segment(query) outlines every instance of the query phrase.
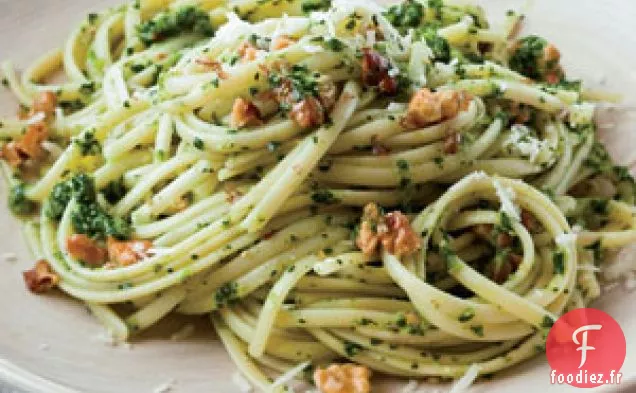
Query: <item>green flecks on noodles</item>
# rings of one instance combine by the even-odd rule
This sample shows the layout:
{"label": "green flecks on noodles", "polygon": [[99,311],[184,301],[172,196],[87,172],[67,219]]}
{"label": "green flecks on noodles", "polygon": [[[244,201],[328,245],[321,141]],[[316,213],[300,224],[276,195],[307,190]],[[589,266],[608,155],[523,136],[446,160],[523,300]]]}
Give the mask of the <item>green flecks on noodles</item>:
{"label": "green flecks on noodles", "polygon": [[172,11],[163,11],[156,15],[150,20],[139,25],[137,29],[139,37],[145,45],[149,45],[177,35],[183,32],[191,32],[201,34],[205,36],[212,36],[215,30],[211,24],[209,16],[205,11],[193,6],[184,6]]}

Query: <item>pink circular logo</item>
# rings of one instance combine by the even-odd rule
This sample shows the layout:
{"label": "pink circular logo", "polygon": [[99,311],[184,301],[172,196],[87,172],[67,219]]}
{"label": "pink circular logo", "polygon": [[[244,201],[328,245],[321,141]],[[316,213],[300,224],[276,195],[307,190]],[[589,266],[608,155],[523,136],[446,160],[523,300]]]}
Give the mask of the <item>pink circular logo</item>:
{"label": "pink circular logo", "polygon": [[611,316],[604,312],[593,308],[581,308],[569,312],[560,317],[550,329],[546,343],[546,353],[548,361],[552,369],[550,378],[552,383],[559,384],[568,384],[575,387],[586,388],[596,387],[605,384],[617,384],[621,382],[620,370],[626,357],[626,343],[624,334],[620,326]]}

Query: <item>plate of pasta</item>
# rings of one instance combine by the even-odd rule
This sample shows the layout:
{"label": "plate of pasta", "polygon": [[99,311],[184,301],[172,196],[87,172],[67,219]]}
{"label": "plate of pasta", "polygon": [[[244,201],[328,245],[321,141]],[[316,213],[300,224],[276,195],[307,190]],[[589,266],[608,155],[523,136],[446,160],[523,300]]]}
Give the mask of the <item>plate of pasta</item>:
{"label": "plate of pasta", "polygon": [[[550,385],[544,345],[550,328],[565,312],[590,306],[604,310],[619,322],[627,338],[627,353],[634,353],[634,245],[636,241],[636,185],[633,177],[636,113],[634,39],[630,29],[636,6],[619,1],[515,1],[405,0],[399,3],[352,0],[136,0],[123,4],[107,1],[86,2],[1,2],[3,113],[0,123],[0,164],[6,179],[0,193],[4,201],[0,243],[4,267],[0,343],[0,380],[33,392],[319,392],[323,393],[513,391],[563,391],[564,386]],[[636,360],[627,355],[621,388],[636,382]]]}

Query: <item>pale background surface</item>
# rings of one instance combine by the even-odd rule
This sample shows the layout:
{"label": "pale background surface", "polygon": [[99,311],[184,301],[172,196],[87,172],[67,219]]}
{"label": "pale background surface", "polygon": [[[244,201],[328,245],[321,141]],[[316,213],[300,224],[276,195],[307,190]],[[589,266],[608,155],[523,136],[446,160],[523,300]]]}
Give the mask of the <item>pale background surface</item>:
{"label": "pale background surface", "polygon": [[[236,392],[236,386],[230,381],[235,369],[220,344],[212,339],[207,321],[201,320],[197,327],[197,334],[184,342],[171,342],[168,337],[183,325],[183,321],[172,320],[134,342],[132,349],[110,347],[99,341],[100,327],[78,303],[59,296],[33,296],[25,292],[20,273],[33,262],[21,237],[18,222],[10,216],[4,205],[7,189],[0,185],[0,254],[10,251],[19,255],[18,263],[8,263],[1,260],[0,293],[0,356],[18,367],[0,361],[0,380],[9,380],[31,391],[37,389],[48,392],[62,391],[46,385],[19,371],[25,370],[82,392],[146,393],[169,381],[174,380],[173,392]],[[633,22],[636,17],[636,2],[624,0],[545,0],[525,1],[483,0],[492,15],[501,15],[507,7],[521,10],[528,15],[528,31],[537,31],[557,45],[562,51],[566,68],[573,77],[585,77],[589,85],[601,85],[624,94],[627,103],[636,104],[636,36]],[[23,67],[44,51],[61,45],[72,27],[91,11],[97,11],[108,5],[120,3],[116,0],[0,0],[0,59],[12,58],[18,67]],[[500,376],[490,383],[477,386],[474,392],[560,392],[577,390],[548,385],[549,371],[544,359],[535,359]],[[608,312],[619,321],[627,337],[627,358],[622,372],[636,381],[636,315],[634,308],[636,293],[626,294],[619,290],[605,296],[597,305]],[[633,113],[620,115],[619,127],[606,135],[612,150],[622,164],[634,164],[636,157],[634,150],[636,117]],[[15,113],[15,104],[5,91],[0,96],[0,113]],[[404,384],[381,382],[373,392],[397,392]],[[618,390],[607,387],[605,391],[636,391],[624,385]],[[0,386],[0,393],[13,392],[12,388]]]}

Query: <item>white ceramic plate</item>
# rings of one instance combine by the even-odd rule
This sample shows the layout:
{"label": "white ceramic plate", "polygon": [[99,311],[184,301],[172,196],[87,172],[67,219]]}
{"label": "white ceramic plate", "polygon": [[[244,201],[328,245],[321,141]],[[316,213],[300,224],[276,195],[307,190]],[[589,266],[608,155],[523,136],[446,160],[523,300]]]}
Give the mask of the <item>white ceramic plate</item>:
{"label": "white ceramic plate", "polygon": [[[18,221],[12,218],[4,205],[7,189],[0,186],[0,254],[10,252],[19,255],[19,262],[11,263],[0,260],[0,358],[0,378],[30,391],[57,392],[150,392],[169,382],[174,392],[235,392],[238,388],[230,381],[235,369],[219,342],[214,339],[207,319],[197,320],[197,333],[186,341],[171,341],[169,336],[183,326],[184,320],[170,319],[133,342],[132,347],[110,347],[98,339],[102,330],[79,303],[61,296],[33,296],[24,289],[21,272],[34,263],[22,238]],[[627,104],[636,105],[636,33],[633,22],[636,18],[636,2],[624,0],[552,0],[518,1],[490,0],[482,1],[492,16],[502,15],[507,8],[515,8],[527,14],[527,31],[540,33],[558,46],[564,56],[563,62],[571,77],[584,77],[588,85],[600,86],[623,93]],[[102,9],[106,6],[118,4],[118,0],[0,0],[0,59],[12,58],[18,66],[25,66],[42,52],[61,45],[72,27],[88,12]],[[636,391],[636,315],[634,308],[636,293],[629,294],[619,289],[603,297],[596,305],[619,320],[627,338],[627,358],[622,370],[626,382],[618,387],[606,386],[603,391]],[[475,386],[475,392],[560,392],[576,389],[549,385],[549,369],[544,356],[518,366],[489,382]],[[605,138],[618,162],[633,166],[636,161],[636,133],[631,131],[636,125],[634,112],[618,114],[617,128],[606,132]],[[397,392],[405,382],[379,381],[373,392]],[[17,104],[4,91],[0,97],[0,112],[13,114]],[[447,391],[447,386],[431,386],[429,390]],[[624,258],[635,259],[634,254],[624,254]]]}

